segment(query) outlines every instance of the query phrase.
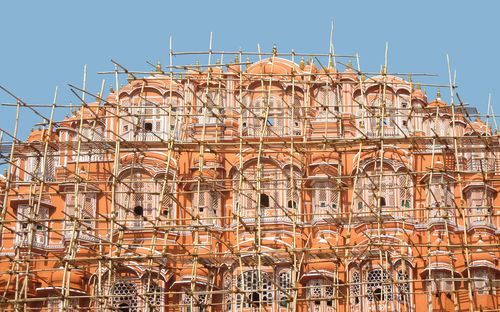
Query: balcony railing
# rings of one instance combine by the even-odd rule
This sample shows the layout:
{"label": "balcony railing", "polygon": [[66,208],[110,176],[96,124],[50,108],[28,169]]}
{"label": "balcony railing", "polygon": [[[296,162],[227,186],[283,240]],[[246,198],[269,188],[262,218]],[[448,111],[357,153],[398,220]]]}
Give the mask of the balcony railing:
{"label": "balcony railing", "polygon": [[494,171],[495,169],[495,163],[494,159],[489,159],[483,158],[485,159],[471,159],[467,160],[466,165],[466,170],[469,171],[473,172],[490,171]]}

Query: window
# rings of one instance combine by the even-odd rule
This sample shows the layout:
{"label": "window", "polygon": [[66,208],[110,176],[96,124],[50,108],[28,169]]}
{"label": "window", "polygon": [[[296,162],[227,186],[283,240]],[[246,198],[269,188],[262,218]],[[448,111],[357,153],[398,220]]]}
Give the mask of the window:
{"label": "window", "polygon": [[267,194],[261,193],[260,196],[260,205],[261,209],[264,209],[269,208],[269,196]]}
{"label": "window", "polygon": [[482,294],[490,294],[491,284],[490,284],[495,278],[494,274],[490,269],[484,268],[475,268],[471,270],[472,286],[472,290],[481,295]]}
{"label": "window", "polygon": [[[41,180],[50,181],[54,181],[56,159],[49,150],[44,156],[42,149],[42,153],[36,153],[34,152],[29,154],[27,159],[25,162],[26,168],[25,177],[25,181],[29,181],[38,182]],[[44,160],[45,162],[45,169],[43,170]]]}
{"label": "window", "polygon": [[447,271],[435,271],[435,270],[431,272],[430,281],[428,282],[428,286],[430,283],[431,291],[433,294],[437,294],[440,292],[449,292],[453,290],[453,279],[451,273]]}
{"label": "window", "polygon": [[[63,307],[64,301],[60,299],[51,299],[47,301],[47,311],[50,312],[56,312],[63,311]],[[66,298],[65,300],[67,303],[67,309],[64,311],[73,312],[81,311],[81,310],[79,306],[79,299],[77,298]]]}
{"label": "window", "polygon": [[152,281],[148,281],[147,279],[143,280],[144,290],[145,306],[147,303],[148,309],[147,311],[153,312],[154,311],[158,311],[162,310],[163,306],[163,301],[164,291],[159,285]]}
{"label": "window", "polygon": [[48,241],[48,225],[49,211],[47,207],[40,206],[36,215],[35,211],[37,208],[35,202],[35,206],[23,205],[19,205],[17,208],[17,228],[17,243],[23,245],[30,244],[34,246],[42,247],[46,245]]}
{"label": "window", "polygon": [[353,305],[358,305],[360,302],[361,288],[360,279],[360,275],[358,271],[354,271],[351,275],[351,282],[350,286],[351,300]]}
{"label": "window", "polygon": [[271,276],[266,272],[255,270],[243,272],[243,279],[241,274],[238,274],[237,281],[237,287],[243,291],[243,294],[236,294],[236,306],[238,309],[259,306],[267,306],[272,304],[273,298],[273,285]]}
{"label": "window", "polygon": [[223,284],[223,288],[225,291],[223,296],[224,308],[226,312],[231,311],[232,305],[232,297],[231,293],[232,287],[232,277],[230,273],[227,273],[224,277]]}
{"label": "window", "polygon": [[116,310],[123,312],[139,312],[139,304],[137,286],[134,282],[118,282],[113,285],[111,292],[113,296],[111,300],[113,305]]}
{"label": "window", "polygon": [[155,214],[158,197],[155,191],[155,184],[152,178],[140,172],[136,168],[135,172],[123,178],[121,183],[119,184],[117,193],[120,213],[119,217],[132,226],[139,227],[143,226],[144,218],[149,218],[154,217]]}
{"label": "window", "polygon": [[322,279],[318,279],[316,280],[311,280],[308,286],[309,290],[308,299],[313,299],[310,303],[312,306],[312,310],[320,312],[327,311],[332,311],[330,310],[333,306],[334,302],[333,303],[334,295],[334,290],[332,286],[328,280]]}
{"label": "window", "polygon": [[367,285],[367,298],[369,302],[378,301],[392,301],[392,284],[384,282],[389,280],[388,274],[385,270],[379,269],[375,269],[368,271],[367,278],[366,277]]}
{"label": "window", "polygon": [[381,207],[385,207],[386,205],[386,201],[384,197],[380,197],[379,202],[379,206]]}
{"label": "window", "polygon": [[144,125],[145,132],[146,131],[152,131],[153,129],[153,124],[150,122],[146,122]]}
{"label": "window", "polygon": [[313,218],[319,218],[332,217],[335,212],[336,214],[339,201],[339,191],[335,189],[336,187],[334,183],[329,181],[322,181],[320,182],[314,182],[311,187],[312,191],[313,202],[314,214]]}
{"label": "window", "polygon": [[410,276],[407,270],[401,269],[400,268],[397,272],[397,277],[398,301],[404,303],[408,304],[411,290],[410,289]]}
{"label": "window", "polygon": [[219,225],[220,223],[218,217],[219,217],[220,203],[221,202],[220,195],[217,191],[209,189],[209,186],[202,185],[198,193],[196,187],[193,196],[193,209],[196,214],[200,217],[200,222],[206,224]]}
{"label": "window", "polygon": [[[96,199],[95,198],[95,194],[91,193],[84,188],[78,192],[78,196],[77,197],[73,190],[69,190],[66,196],[66,214],[70,217],[76,217],[84,220],[83,224],[79,224],[81,230],[86,232],[91,231],[93,223],[95,208]],[[69,219],[65,221],[65,230],[71,230],[77,223]],[[70,235],[71,233],[67,232],[64,234]]]}
{"label": "window", "polygon": [[267,120],[266,125],[269,126],[273,126],[274,124],[274,118],[272,117],[268,117]]}

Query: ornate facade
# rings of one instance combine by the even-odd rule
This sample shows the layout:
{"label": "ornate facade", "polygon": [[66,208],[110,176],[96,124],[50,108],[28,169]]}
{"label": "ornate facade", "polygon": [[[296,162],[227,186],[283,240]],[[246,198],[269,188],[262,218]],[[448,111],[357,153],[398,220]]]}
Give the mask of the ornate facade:
{"label": "ornate facade", "polygon": [[161,67],[145,78],[130,77],[128,84],[104,97],[93,95],[95,102],[83,104],[64,119],[33,131],[25,142],[16,142],[9,157],[10,168],[2,179],[1,272],[0,289],[2,309],[41,311],[277,311],[454,311],[487,310],[498,307],[497,283],[499,250],[498,189],[498,133],[493,134],[487,122],[471,119],[465,106],[447,104],[439,97],[431,102],[417,84],[382,71],[379,75],[364,75],[349,66],[343,73],[330,66],[297,64],[275,56],[242,67],[239,62],[204,69],[190,68],[180,75],[164,74]]}

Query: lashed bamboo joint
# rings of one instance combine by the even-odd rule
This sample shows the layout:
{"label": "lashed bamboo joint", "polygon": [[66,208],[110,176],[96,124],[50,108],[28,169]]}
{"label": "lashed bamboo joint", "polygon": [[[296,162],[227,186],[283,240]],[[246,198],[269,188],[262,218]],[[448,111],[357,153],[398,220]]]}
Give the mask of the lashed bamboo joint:
{"label": "lashed bamboo joint", "polygon": [[[125,74],[129,82],[123,87],[117,83],[107,96],[89,91],[84,87],[70,86],[82,105],[61,121],[54,120],[54,109],[68,109],[54,100],[49,118],[35,110],[39,106],[17,101],[18,118],[14,134],[1,130],[2,160],[10,166],[1,180],[1,213],[0,306],[3,311],[330,311],[497,311],[499,217],[499,139],[491,106],[485,120],[461,103],[455,103],[454,83],[450,81],[451,103],[446,103],[439,95],[431,102],[416,81],[419,75],[391,74],[384,64],[380,73],[367,73],[332,52],[327,54],[280,53],[275,45],[271,53],[217,53],[210,48],[208,65],[172,65],[172,57],[187,54],[170,51],[171,65],[152,64],[152,73],[132,72],[116,62],[114,75]],[[45,121],[24,140],[16,138],[21,108],[36,111]]]}

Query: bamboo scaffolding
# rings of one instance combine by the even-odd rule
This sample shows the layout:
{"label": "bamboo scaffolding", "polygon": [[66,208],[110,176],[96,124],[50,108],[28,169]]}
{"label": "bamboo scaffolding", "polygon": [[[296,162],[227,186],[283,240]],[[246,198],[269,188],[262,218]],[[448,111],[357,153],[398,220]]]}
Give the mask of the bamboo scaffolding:
{"label": "bamboo scaffolding", "polygon": [[[28,104],[0,85],[1,89],[17,102],[0,104],[17,109],[14,130],[0,129],[0,161],[8,169],[0,179],[0,234],[0,271],[1,309],[5,311],[294,311],[419,311],[423,310],[498,311],[496,262],[486,265],[485,254],[498,259],[499,203],[495,196],[500,186],[500,141],[497,123],[490,94],[485,122],[459,97],[448,57],[448,83],[418,83],[417,91],[412,79],[434,77],[434,74],[389,72],[389,45],[387,42],[381,72],[363,72],[358,55],[335,54],[332,22],[328,53],[278,52],[276,45],[269,53],[261,50],[228,52],[214,50],[211,33],[208,51],[174,52],[171,36],[168,66],[146,62],[154,71],[131,70],[111,59],[114,70],[99,73],[115,75],[110,97],[104,96],[105,80],[98,91],[87,90],[87,71],[84,65],[82,86],[67,85],[80,104],[65,118],[58,117],[73,104],[56,103],[57,89],[52,104]],[[421,87],[450,89],[451,103],[423,101]],[[21,138],[26,110],[43,119],[28,140]],[[205,65],[186,64],[194,57],[207,57]],[[479,293],[485,279],[477,270],[485,270],[489,280]],[[490,306],[482,306],[481,296],[489,296]],[[483,195],[479,202],[471,196],[472,190]],[[125,88],[119,86],[124,77],[130,80]],[[427,302],[425,310],[415,306],[418,302]],[[46,117],[40,110],[51,108]]]}

